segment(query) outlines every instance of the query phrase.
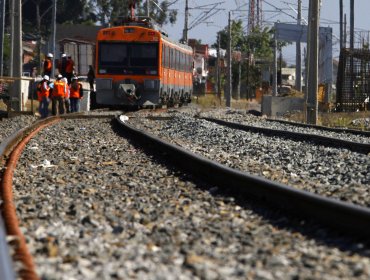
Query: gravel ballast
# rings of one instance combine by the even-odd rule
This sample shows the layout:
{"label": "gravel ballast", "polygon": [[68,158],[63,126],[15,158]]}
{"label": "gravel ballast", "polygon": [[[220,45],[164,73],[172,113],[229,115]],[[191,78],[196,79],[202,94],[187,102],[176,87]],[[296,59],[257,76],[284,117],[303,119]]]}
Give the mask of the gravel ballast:
{"label": "gravel ballast", "polygon": [[[18,164],[14,177],[14,191],[18,215],[31,252],[34,256],[39,275],[44,279],[368,279],[370,275],[370,252],[366,244],[329,235],[324,229],[302,230],[298,221],[292,221],[273,210],[266,210],[251,202],[241,203],[228,196],[219,195],[216,186],[207,186],[185,174],[169,168],[155,161],[125,139],[113,132],[109,121],[100,120],[68,120],[44,129],[27,145]],[[181,121],[185,126],[192,125],[193,131],[198,131],[198,126],[185,116],[178,116],[173,128],[177,133],[172,133],[170,127],[165,128],[174,141],[184,146],[185,139],[176,123]],[[211,145],[216,146],[217,129],[212,130],[207,123],[208,137],[204,147],[199,144],[200,138],[193,140],[196,150]],[[225,129],[227,137],[241,140],[244,136]],[[226,161],[233,150],[226,150],[222,153]],[[150,125],[136,119],[136,125]],[[192,133],[191,138],[199,137],[200,133]]]}

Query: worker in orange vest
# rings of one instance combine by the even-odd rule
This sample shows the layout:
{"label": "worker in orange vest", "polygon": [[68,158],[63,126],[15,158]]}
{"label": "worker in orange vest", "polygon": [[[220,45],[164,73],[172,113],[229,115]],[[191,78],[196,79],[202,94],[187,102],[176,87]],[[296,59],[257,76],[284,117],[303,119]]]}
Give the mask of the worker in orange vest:
{"label": "worker in orange vest", "polygon": [[71,83],[71,79],[73,75],[74,69],[74,62],[69,54],[67,58],[65,71],[66,73],[66,77],[68,81],[68,85],[69,84]]}
{"label": "worker in orange vest", "polygon": [[67,83],[63,81],[63,77],[60,73],[57,77],[57,79],[54,83],[52,94],[52,110],[54,115],[58,114],[57,113],[57,109],[58,107],[59,114],[64,114],[65,111],[64,106],[64,100],[67,93],[67,87],[68,87]]}
{"label": "worker in orange vest", "polygon": [[37,89],[38,98],[39,104],[39,112],[41,116],[41,118],[46,118],[48,115],[48,108],[50,100],[49,99],[50,89],[49,82],[50,84],[50,79],[48,75],[44,75],[43,80],[38,84]]}
{"label": "worker in orange vest", "polygon": [[83,97],[83,89],[82,84],[78,82],[78,77],[74,76],[73,78],[72,76],[72,81],[70,87],[70,96],[71,112],[79,112],[80,110],[80,101]]}
{"label": "worker in orange vest", "polygon": [[52,58],[53,58],[53,54],[49,53],[48,52],[47,56],[44,61],[43,66],[43,75],[46,75],[50,77],[51,75],[53,65]]}

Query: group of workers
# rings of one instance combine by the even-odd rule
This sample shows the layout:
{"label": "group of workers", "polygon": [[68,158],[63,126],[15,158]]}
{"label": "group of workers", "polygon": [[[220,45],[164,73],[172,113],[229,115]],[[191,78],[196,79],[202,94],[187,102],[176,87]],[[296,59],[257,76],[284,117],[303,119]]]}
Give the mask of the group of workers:
{"label": "group of workers", "polygon": [[78,77],[74,75],[74,64],[72,59],[65,54],[62,54],[62,58],[58,64],[58,69],[59,73],[56,77],[56,79],[53,83],[50,79],[53,65],[52,61],[53,55],[49,52],[44,62],[43,80],[37,84],[37,93],[39,104],[39,112],[42,118],[46,118],[49,113],[49,104],[51,99],[52,105],[52,115],[74,112],[79,112],[80,108],[80,101],[83,97],[83,91],[82,84],[78,81]]}
{"label": "group of workers", "polygon": [[[71,79],[74,74],[74,62],[69,54],[68,57],[64,52],[61,56],[61,59],[59,59],[57,66],[58,73],[67,78],[69,84],[71,83]],[[44,61],[43,68],[43,75],[47,75],[50,77],[52,72],[53,64],[53,54],[49,53],[48,53]]]}

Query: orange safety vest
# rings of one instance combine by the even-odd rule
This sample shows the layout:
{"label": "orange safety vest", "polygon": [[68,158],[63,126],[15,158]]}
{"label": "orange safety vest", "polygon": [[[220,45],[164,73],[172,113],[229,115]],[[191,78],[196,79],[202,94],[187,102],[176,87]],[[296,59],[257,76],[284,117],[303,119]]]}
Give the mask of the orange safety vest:
{"label": "orange safety vest", "polygon": [[73,82],[70,86],[70,98],[81,98],[80,93],[81,88],[81,84],[80,83],[76,84],[78,85],[76,90],[76,87],[75,89]]}
{"label": "orange safety vest", "polygon": [[44,82],[42,83],[41,92],[41,97],[49,97],[50,88],[48,84],[46,83],[48,82]]}
{"label": "orange safety vest", "polygon": [[62,81],[60,80],[58,80],[54,82],[53,95],[53,96],[60,97],[65,97],[66,91],[65,93],[66,88],[66,84]]}
{"label": "orange safety vest", "polygon": [[50,59],[46,59],[44,62],[44,72],[50,72],[52,69],[52,63]]}
{"label": "orange safety vest", "polygon": [[37,93],[38,101],[41,102],[43,97],[49,97],[50,88],[46,83],[46,89],[45,87],[45,83],[47,82],[43,81],[45,82],[40,82],[37,86]]}
{"label": "orange safety vest", "polygon": [[72,59],[67,59],[66,64],[66,70],[65,68],[66,73],[72,73],[73,71],[74,63]]}

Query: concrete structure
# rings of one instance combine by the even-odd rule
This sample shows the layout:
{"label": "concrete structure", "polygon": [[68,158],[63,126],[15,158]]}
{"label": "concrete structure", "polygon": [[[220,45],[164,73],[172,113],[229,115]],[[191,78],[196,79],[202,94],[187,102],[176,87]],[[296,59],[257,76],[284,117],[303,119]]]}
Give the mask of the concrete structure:
{"label": "concrete structure", "polygon": [[264,95],[262,98],[262,102],[261,109],[262,114],[271,117],[277,117],[282,116],[287,113],[289,112],[296,111],[303,111],[304,109],[304,100],[303,98],[295,97],[281,97],[268,95]]}

